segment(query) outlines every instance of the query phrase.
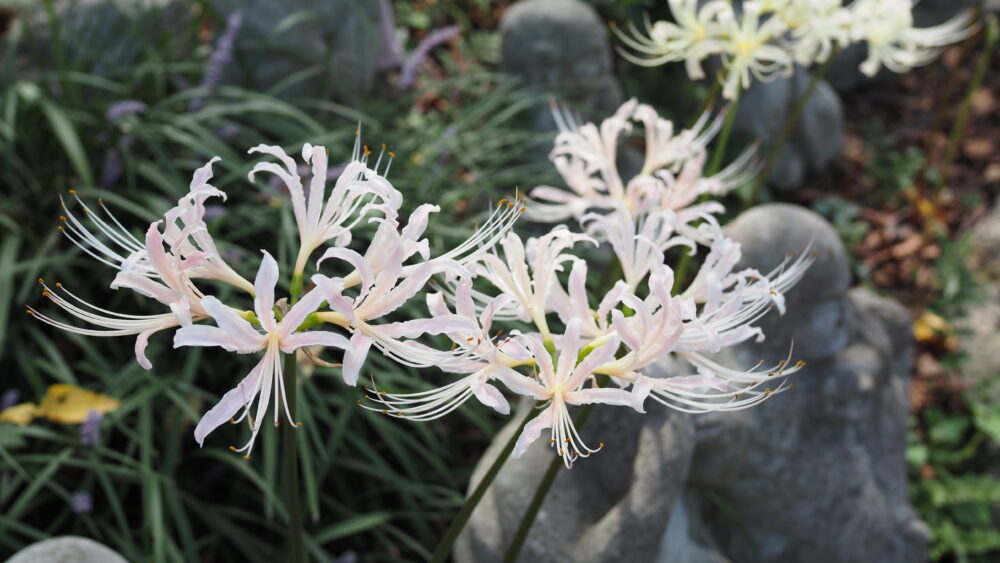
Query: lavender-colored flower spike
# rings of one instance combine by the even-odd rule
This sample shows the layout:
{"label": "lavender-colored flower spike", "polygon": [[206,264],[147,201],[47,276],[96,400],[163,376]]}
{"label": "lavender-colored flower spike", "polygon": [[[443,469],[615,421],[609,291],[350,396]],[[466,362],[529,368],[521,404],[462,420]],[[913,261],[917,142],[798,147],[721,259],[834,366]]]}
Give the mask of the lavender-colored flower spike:
{"label": "lavender-colored flower spike", "polygon": [[92,408],[87,414],[86,418],[80,427],[80,444],[83,446],[94,446],[98,445],[100,436],[100,425],[102,418],[102,413]]}
{"label": "lavender-colored flower spike", "polygon": [[[209,59],[202,79],[201,86],[205,91],[210,93],[217,88],[221,81],[222,75],[232,58],[235,41],[242,23],[242,11],[234,11],[227,19],[226,27],[216,43],[215,49]],[[204,105],[204,98],[199,97],[191,100],[188,111],[196,111]]]}
{"label": "lavender-colored flower spike", "polygon": [[73,493],[70,500],[71,507],[74,513],[79,514],[86,514],[92,512],[93,508],[93,502],[92,495],[88,492],[82,491]]}
{"label": "lavender-colored flower spike", "polygon": [[4,392],[2,396],[0,396],[0,410],[4,410],[13,406],[18,403],[19,397],[19,391],[15,389],[9,389]]}
{"label": "lavender-colored flower spike", "polygon": [[426,59],[431,50],[458,36],[460,29],[457,25],[453,25],[435,30],[428,34],[417,46],[406,59],[401,73],[400,84],[403,89],[410,89],[415,82],[417,69]]}
{"label": "lavender-colored flower spike", "polygon": [[106,119],[110,122],[115,122],[126,116],[145,112],[147,108],[146,104],[139,100],[131,99],[116,101],[110,105],[106,111]]}

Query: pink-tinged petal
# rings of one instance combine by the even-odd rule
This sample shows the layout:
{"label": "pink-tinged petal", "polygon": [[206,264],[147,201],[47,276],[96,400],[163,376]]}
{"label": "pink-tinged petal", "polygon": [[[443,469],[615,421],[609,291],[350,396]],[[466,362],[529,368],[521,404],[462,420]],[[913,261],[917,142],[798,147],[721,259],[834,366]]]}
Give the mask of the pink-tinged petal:
{"label": "pink-tinged petal", "polygon": [[171,310],[177,319],[181,326],[190,326],[192,323],[192,317],[190,309],[190,305],[186,298],[181,297],[169,304]]}
{"label": "pink-tinged petal", "polygon": [[276,332],[277,325],[273,309],[275,289],[278,277],[278,264],[268,252],[262,250],[263,256],[262,261],[254,282],[255,297],[254,302],[256,314],[264,330],[268,332]]}
{"label": "pink-tinged petal", "polygon": [[220,426],[232,419],[241,408],[252,403],[259,389],[261,376],[264,371],[264,364],[270,360],[266,355],[237,386],[226,393],[215,406],[203,415],[194,431],[194,437],[201,447],[206,436]]}
{"label": "pink-tinged petal", "polygon": [[629,348],[634,351],[639,351],[642,347],[642,343],[637,333],[632,329],[631,324],[628,319],[626,319],[621,311],[616,309],[611,311],[612,319],[612,325],[616,330],[622,341],[624,341]]}
{"label": "pink-tinged petal", "polygon": [[306,219],[306,207],[303,187],[297,172],[297,166],[294,160],[287,155],[281,147],[261,144],[248,150],[248,154],[261,153],[272,155],[280,160],[284,168],[273,163],[265,162],[256,164],[248,175],[248,179],[253,183],[255,174],[260,171],[270,172],[278,176],[287,186],[292,203],[297,225],[304,226]]}
{"label": "pink-tinged petal", "polygon": [[426,294],[426,303],[429,311],[432,315],[437,316],[448,315],[452,314],[445,301],[443,293],[438,292]]}
{"label": "pink-tinged petal", "polygon": [[308,143],[303,145],[302,154],[303,159],[312,166],[312,175],[310,181],[310,188],[307,212],[307,220],[310,227],[318,224],[323,205],[328,163],[327,153],[325,147],[315,146]]}
{"label": "pink-tinged petal", "polygon": [[543,430],[551,427],[553,418],[553,406],[550,406],[541,413],[526,424],[515,444],[512,457],[516,459],[522,457],[529,447],[540,435]]}
{"label": "pink-tinged petal", "polygon": [[388,336],[398,338],[415,338],[425,334],[435,334],[450,333],[462,331],[471,331],[476,329],[474,322],[470,319],[456,315],[442,315],[427,319],[419,319],[385,324],[376,326],[377,330]]}
{"label": "pink-tinged petal", "polygon": [[244,353],[256,352],[264,348],[263,339],[255,341],[249,341],[242,339],[239,335],[228,332],[220,328],[206,325],[191,325],[177,330],[174,337],[174,348],[185,346],[193,346],[210,347],[217,346],[231,352]]}
{"label": "pink-tinged petal", "polygon": [[340,279],[332,279],[320,274],[315,274],[311,279],[316,286],[316,290],[321,291],[331,309],[345,316],[351,323],[355,322],[354,303],[352,299],[342,295],[342,285]]}
{"label": "pink-tinged petal", "polygon": [[317,287],[307,293],[288,311],[279,324],[279,334],[283,337],[288,335],[295,331],[306,319],[311,314],[317,311],[322,303],[326,300],[326,293]]}
{"label": "pink-tinged petal", "polygon": [[374,275],[371,269],[363,257],[358,253],[350,249],[337,247],[327,249],[317,262],[315,267],[319,268],[322,262],[328,259],[338,259],[346,262],[356,269],[361,280],[362,286],[365,290],[374,283]]}
{"label": "pink-tinged petal", "polygon": [[151,335],[172,325],[168,326],[163,326],[143,331],[138,334],[136,340],[134,347],[134,351],[137,361],[142,368],[149,371],[152,367],[152,364],[145,354],[145,350],[148,344],[148,340]]}
{"label": "pink-tinged petal", "polygon": [[346,384],[350,386],[355,386],[358,379],[360,370],[366,358],[373,341],[370,337],[363,335],[360,331],[354,333],[345,352],[342,370],[342,375]]}
{"label": "pink-tinged petal", "polygon": [[237,336],[247,349],[253,346],[263,347],[266,337],[261,334],[235,310],[225,305],[213,296],[207,296],[202,299],[201,306],[216,322],[219,328],[226,332]]}
{"label": "pink-tinged petal", "polygon": [[[401,233],[402,239],[418,243],[419,238],[425,231],[429,221],[429,213],[440,211],[440,207],[432,204],[422,204],[410,215],[406,226],[402,229]],[[423,259],[427,261],[428,255],[426,244],[420,248],[420,254]]]}
{"label": "pink-tinged petal", "polygon": [[649,395],[655,384],[655,379],[645,376],[640,376],[638,380],[633,384],[630,395],[631,399],[630,406],[640,413],[645,413],[644,402]]}
{"label": "pink-tinged petal", "polygon": [[128,288],[146,297],[152,298],[165,305],[169,305],[172,302],[177,299],[177,294],[162,284],[134,271],[121,271],[116,276],[110,286],[113,289]]}
{"label": "pink-tinged petal", "polygon": [[295,333],[282,339],[281,346],[281,350],[286,353],[290,353],[299,348],[307,346],[320,346],[333,347],[348,351],[351,347],[350,341],[343,335],[326,331],[308,331]]}
{"label": "pink-tinged petal", "polygon": [[[577,317],[573,317],[567,324],[566,330],[561,341],[560,346],[556,377],[557,381],[561,382],[565,382],[570,380],[577,362],[580,348],[579,343],[582,321]],[[593,353],[598,353],[596,349]]]}
{"label": "pink-tinged petal", "polygon": [[476,380],[470,386],[470,388],[477,399],[483,404],[495,410],[499,413],[505,415],[510,414],[510,406],[506,399],[498,389],[482,380]]}
{"label": "pink-tinged petal", "polygon": [[373,307],[366,312],[366,318],[371,319],[378,318],[390,313],[398,308],[424,288],[431,276],[438,272],[450,270],[460,273],[464,271],[458,263],[451,260],[433,260],[421,264],[405,279],[386,293],[383,299],[379,300]]}
{"label": "pink-tinged petal", "polygon": [[480,319],[480,323],[483,333],[488,334],[491,329],[494,316],[505,308],[509,304],[513,301],[513,297],[507,293],[503,293],[492,300],[484,307]]}
{"label": "pink-tinged petal", "polygon": [[566,403],[578,405],[597,403],[621,406],[632,406],[633,400],[630,392],[620,389],[601,388],[599,389],[586,389],[562,394]]}
{"label": "pink-tinged petal", "polygon": [[498,369],[494,376],[498,380],[502,382],[506,387],[516,394],[533,397],[538,400],[544,400],[550,398],[551,395],[547,389],[536,381],[521,374],[509,368],[503,367]]}
{"label": "pink-tinged petal", "polygon": [[614,361],[620,342],[617,337],[612,337],[605,344],[594,349],[575,367],[572,375],[567,382],[567,389],[574,389],[582,384],[585,378],[591,374],[598,367]]}
{"label": "pink-tinged petal", "polygon": [[[221,160],[221,157],[215,156],[205,165],[195,170],[189,188],[189,192],[194,192],[204,187],[213,176],[214,174],[212,167],[214,163]],[[226,195],[222,194],[224,200]]]}
{"label": "pink-tinged petal", "polygon": [[555,373],[551,357],[548,351],[545,347],[542,339],[538,334],[527,335],[522,339],[522,343],[528,348],[535,360],[538,367],[539,375],[546,387],[552,387],[555,383]]}

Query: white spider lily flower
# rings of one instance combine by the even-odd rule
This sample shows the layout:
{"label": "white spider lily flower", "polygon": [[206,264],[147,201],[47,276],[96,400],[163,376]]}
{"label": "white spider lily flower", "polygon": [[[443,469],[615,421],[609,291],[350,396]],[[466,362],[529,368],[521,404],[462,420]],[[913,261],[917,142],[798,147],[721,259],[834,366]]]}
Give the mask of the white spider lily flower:
{"label": "white spider lily flower", "polygon": [[593,213],[586,215],[582,218],[582,223],[587,233],[610,244],[621,266],[624,278],[630,291],[634,291],[645,278],[652,269],[663,264],[664,254],[668,249],[678,246],[686,246],[695,249],[695,243],[686,237],[675,235],[677,216],[670,212],[656,212],[635,216],[625,205],[621,205],[607,214]]}
{"label": "white spider lily flower", "polygon": [[733,10],[728,2],[720,1],[701,2],[697,0],[669,0],[670,9],[675,22],[660,21],[652,24],[646,16],[643,31],[630,22],[627,32],[611,27],[625,45],[634,50],[637,54],[621,51],[625,59],[642,66],[657,66],[667,62],[684,61],[687,74],[694,81],[705,77],[701,64],[704,59],[720,52],[724,47],[718,20],[719,13]]}
{"label": "white spider lily flower", "polygon": [[156,300],[170,308],[170,313],[151,315],[134,315],[118,313],[91,304],[65,289],[61,283],[56,283],[54,290],[39,279],[43,287],[43,295],[65,311],[89,324],[100,328],[80,328],[51,318],[30,307],[28,312],[43,322],[67,331],[90,336],[118,336],[137,335],[134,352],[138,363],[147,371],[153,367],[145,353],[149,337],[158,331],[179,326],[185,326],[208,316],[201,303],[203,295],[193,284],[188,274],[189,266],[197,267],[200,263],[195,256],[185,261],[175,254],[165,251],[163,237],[159,230],[159,221],[149,226],[142,250],[135,251],[135,255],[142,255],[146,264],[145,268],[133,270],[127,268],[119,272],[111,285],[113,289],[128,288],[142,295]]}
{"label": "white spider lily flower", "polygon": [[[322,331],[296,332],[309,315],[317,310],[326,297],[322,292],[310,291],[278,321],[275,316],[275,288],[278,277],[278,265],[269,253],[263,251],[263,258],[254,283],[255,292],[254,310],[263,332],[254,327],[241,313],[225,305],[213,296],[206,296],[202,301],[202,307],[219,326],[191,325],[183,327],[176,332],[173,347],[190,346],[217,346],[232,352],[247,354],[265,350],[263,357],[244,379],[228,392],[200,420],[194,431],[194,438],[202,446],[206,436],[227,421],[238,422],[248,417],[252,436],[243,447],[231,449],[249,456],[264,421],[273,392],[275,426],[279,423],[279,410],[283,406],[288,422],[295,425],[288,408],[282,371],[282,353],[292,353],[300,347],[319,345],[348,349],[351,345],[343,335]],[[257,404],[255,415],[249,414],[255,400]],[[243,412],[238,418],[234,418],[242,408]]]}
{"label": "white spider lily flower", "polygon": [[186,268],[188,276],[192,278],[212,279],[231,284],[253,295],[253,285],[234,270],[223,258],[207,228],[204,218],[205,208],[205,200],[210,197],[221,197],[225,202],[226,194],[208,183],[213,176],[212,165],[221,159],[215,156],[204,166],[195,171],[187,195],[178,200],[177,206],[165,213],[164,240],[169,244],[174,254],[185,259],[197,258],[198,264],[189,264]]}
{"label": "white spider lily flower", "polygon": [[[194,172],[188,193],[179,199],[175,207],[166,212],[163,239],[171,248],[172,253],[186,263],[186,275],[191,278],[213,279],[231,284],[252,294],[253,286],[229,266],[223,259],[207,229],[204,219],[204,201],[209,197],[226,197],[224,192],[208,184],[213,175],[212,166],[220,158],[216,157]],[[58,228],[62,233],[91,257],[118,270],[128,270],[154,279],[160,275],[150,262],[143,241],[131,234],[99,199],[99,205],[107,219],[92,210],[80,199],[75,190],[69,190],[91,224],[90,229],[72,213],[61,199],[65,215],[59,217],[63,224]]]}
{"label": "white spider lily flower", "polygon": [[442,387],[415,393],[388,393],[373,386],[368,398],[381,404],[375,407],[362,405],[366,409],[397,417],[404,417],[410,420],[423,421],[439,418],[457,409],[471,397],[502,414],[509,414],[511,407],[500,391],[489,383],[494,380],[502,381],[517,374],[511,367],[531,362],[531,354],[516,340],[490,335],[495,313],[510,303],[510,296],[502,294],[490,301],[478,316],[471,292],[472,280],[464,276],[457,285],[455,314],[449,309],[441,293],[428,294],[427,301],[430,312],[436,318],[445,318],[455,315],[470,319],[469,329],[447,333],[453,344],[453,349],[462,351],[467,359],[464,363],[444,367],[445,371],[467,375]]}
{"label": "white spider lily flower", "polygon": [[630,392],[621,389],[589,387],[584,389],[584,384],[597,368],[613,360],[619,344],[617,338],[612,337],[605,343],[592,349],[581,361],[577,362],[581,349],[579,340],[581,327],[578,318],[570,321],[558,347],[558,360],[556,366],[540,335],[524,335],[522,341],[533,354],[538,368],[537,379],[519,375],[504,382],[514,391],[549,403],[542,412],[526,424],[516,442],[513,452],[513,458],[520,458],[545,429],[550,429],[549,444],[553,446],[569,468],[577,458],[586,457],[602,448],[603,443],[596,448],[587,447],[577,432],[567,406],[599,403],[622,406],[632,406]]}
{"label": "white spider lily flower", "polygon": [[326,148],[305,143],[302,150],[302,158],[312,169],[308,193],[306,193],[295,162],[281,147],[262,144],[250,149],[249,153],[261,153],[273,156],[282,164],[259,162],[247,175],[252,182],[257,172],[270,172],[280,178],[288,189],[300,238],[300,247],[295,264],[295,274],[301,275],[312,252],[327,241],[332,240],[340,247],[349,243],[352,229],[370,213],[379,211],[386,217],[394,219],[403,197],[376,169],[381,161],[381,155],[374,170],[367,165],[370,152],[365,146],[363,153],[359,133],[356,137],[352,158],[338,178],[330,194],[326,198],[326,186],[328,159]]}
{"label": "white spider lily flower", "polygon": [[734,370],[695,353],[679,353],[678,356],[693,365],[698,374],[688,376],[656,377],[635,374],[631,391],[633,408],[644,413],[644,402],[649,397],[669,408],[683,412],[695,414],[708,412],[741,410],[752,407],[776,394],[789,388],[786,378],[806,366],[805,361],[790,365],[788,359],[782,360],[768,370],[761,370],[763,361],[747,371]]}
{"label": "white spider lily flower", "polygon": [[[716,202],[696,203],[703,194],[721,195],[749,181],[759,168],[754,162],[756,146],[749,148],[722,171],[710,177],[703,176],[708,144],[721,127],[721,116],[711,120],[708,113],[702,115],[692,128],[674,132],[673,123],[658,116],[652,107],[630,100],[621,106],[609,123],[606,119],[599,130],[594,124],[579,125],[568,111],[554,105],[553,112],[562,131],[557,138],[552,160],[570,190],[541,185],[530,192],[535,202],[526,213],[529,219],[542,222],[560,222],[572,217],[579,221],[590,211],[613,209],[622,204],[635,214],[671,211],[677,214],[679,225],[684,225],[700,217],[703,212],[719,213],[724,209]],[[614,162],[617,154],[618,136],[631,131],[635,124],[641,124],[645,131],[645,158],[642,171],[625,184]]]}
{"label": "white spider lily flower", "polygon": [[497,252],[487,253],[480,258],[480,267],[476,273],[482,276],[503,293],[509,295],[517,306],[518,318],[533,322],[543,338],[548,339],[551,335],[545,315],[552,310],[549,299],[554,287],[560,283],[555,273],[562,271],[564,262],[580,259],[564,252],[580,241],[597,242],[588,236],[571,232],[562,224],[541,237],[529,239],[527,247],[516,234],[510,232],[500,244],[505,256],[501,259]]}
{"label": "white spider lily flower", "polygon": [[384,354],[405,365],[416,367],[450,367],[467,361],[458,351],[442,352],[407,340],[426,334],[436,334],[467,330],[471,324],[469,319],[456,315],[381,324],[372,323],[390,314],[423,289],[433,274],[447,271],[455,275],[462,275],[466,271],[454,260],[436,259],[423,262],[408,272],[403,272],[408,248],[393,221],[382,221],[364,256],[350,249],[336,247],[328,249],[317,262],[317,267],[326,260],[333,259],[345,262],[354,269],[353,275],[358,277],[360,285],[357,296],[352,298],[343,294],[346,288],[343,278],[331,278],[318,274],[311,279],[326,296],[332,312],[320,312],[315,316],[320,320],[337,324],[352,331],[350,348],[346,349],[342,374],[347,385],[355,385],[362,365],[373,343]]}
{"label": "white spider lily flower", "polygon": [[791,40],[787,43],[797,63],[804,66],[826,62],[833,54],[835,45],[841,48],[851,44],[851,28],[854,24],[854,16],[851,10],[844,8],[841,0],[812,0],[796,1],[786,0],[775,11],[775,16],[781,19],[791,32]]}
{"label": "white spider lily flower", "polygon": [[757,2],[747,1],[742,4],[742,12],[738,17],[734,11],[719,11],[718,18],[720,32],[726,39],[721,55],[726,75],[723,83],[722,94],[725,99],[735,99],[739,91],[748,89],[751,83],[751,78],[764,82],[770,81],[780,76],[789,76],[793,70],[792,56],[784,49],[769,42],[783,35],[787,30],[785,24],[780,18],[770,17],[761,22],[761,7]]}
{"label": "white spider lily flower", "polygon": [[620,280],[603,296],[596,310],[590,308],[586,287],[588,268],[587,263],[581,260],[574,262],[569,278],[566,291],[561,291],[561,286],[556,286],[549,300],[550,305],[564,323],[568,325],[571,320],[578,319],[581,324],[581,334],[588,339],[599,339],[608,335],[613,329],[610,323],[611,310],[622,300],[623,295],[630,291],[627,282]]}
{"label": "white spider lily flower", "polygon": [[916,66],[927,64],[935,58],[943,47],[961,41],[970,35],[974,29],[974,14],[970,11],[965,11],[943,23],[929,28],[913,28],[912,0],[857,0],[848,7],[854,16],[850,34],[855,41],[868,41],[868,55],[858,68],[868,76],[874,76],[882,65],[893,72],[903,73]]}

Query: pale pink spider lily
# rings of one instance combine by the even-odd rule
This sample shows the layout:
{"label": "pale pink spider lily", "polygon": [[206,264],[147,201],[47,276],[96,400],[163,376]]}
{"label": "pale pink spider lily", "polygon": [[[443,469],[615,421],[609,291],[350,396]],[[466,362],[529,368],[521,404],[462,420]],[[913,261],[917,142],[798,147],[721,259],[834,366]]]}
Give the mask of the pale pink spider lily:
{"label": "pale pink spider lily", "polygon": [[[531,362],[531,354],[515,339],[490,334],[495,313],[503,309],[512,299],[509,295],[501,294],[488,303],[477,317],[477,310],[471,292],[472,280],[465,276],[458,282],[455,297],[456,307],[455,314],[471,320],[469,329],[447,333],[453,343],[453,350],[465,351],[467,361],[463,364],[442,368],[448,372],[469,374],[461,379],[431,390],[411,393],[389,393],[378,390],[373,380],[373,389],[368,398],[380,404],[376,406],[361,405],[366,409],[418,421],[432,420],[452,412],[472,397],[502,414],[510,414],[509,404],[497,388],[489,384],[493,380],[506,381],[512,376],[518,376],[512,367]],[[452,314],[441,293],[434,293],[427,296],[428,307],[434,318],[446,318]]]}
{"label": "pale pink spider lily", "polygon": [[617,338],[612,337],[604,344],[595,348],[578,364],[580,328],[580,320],[574,319],[569,324],[558,348],[558,360],[555,365],[541,337],[537,335],[526,335],[522,337],[524,345],[533,353],[538,370],[537,379],[518,375],[509,377],[504,383],[515,392],[530,396],[537,400],[546,400],[548,404],[540,414],[526,424],[514,447],[513,458],[520,458],[545,429],[550,429],[549,444],[555,448],[568,468],[579,457],[587,457],[601,448],[602,444],[595,448],[588,447],[577,432],[567,406],[600,403],[622,406],[632,406],[630,393],[622,389],[589,387],[583,387],[588,378],[602,365],[613,360],[619,344]]}
{"label": "pale pink spider lily", "polygon": [[[202,301],[202,307],[218,326],[191,325],[180,328],[175,334],[174,347],[189,346],[218,346],[235,353],[246,354],[265,350],[264,356],[245,378],[223,396],[219,402],[202,417],[194,431],[195,440],[202,446],[206,436],[227,421],[237,422],[249,417],[251,437],[242,448],[231,448],[249,457],[270,403],[272,391],[274,396],[274,424],[279,424],[279,405],[283,406],[288,422],[294,425],[285,397],[285,384],[282,372],[282,353],[294,353],[299,347],[319,345],[349,350],[350,344],[343,335],[325,331],[296,332],[310,314],[317,310],[326,297],[322,292],[310,291],[278,321],[275,316],[275,288],[278,277],[278,265],[269,253],[265,252],[255,280],[254,311],[263,334],[240,312],[225,305],[213,296],[206,296]],[[256,416],[249,415],[254,401],[257,401]],[[244,412],[238,418],[234,418],[241,408]]]}
{"label": "pale pink spider lily", "polygon": [[263,153],[277,158],[281,164],[262,162],[255,165],[248,175],[251,182],[259,172],[270,172],[280,178],[288,189],[299,234],[300,246],[293,271],[300,275],[313,251],[330,239],[338,246],[349,244],[351,237],[351,230],[371,213],[376,212],[394,219],[403,197],[377,170],[381,160],[381,154],[374,169],[368,167],[369,150],[361,145],[358,131],[351,160],[340,175],[328,197],[326,197],[326,184],[328,161],[327,148],[305,144],[302,149],[302,159],[313,168],[307,195],[295,161],[279,146],[259,145],[250,149],[249,153]]}
{"label": "pale pink spider lily", "polygon": [[[145,369],[151,369],[152,365],[144,353],[151,334],[164,329],[188,325],[208,315],[201,305],[202,293],[192,283],[181,259],[176,255],[164,249],[164,242],[159,229],[159,221],[149,226],[143,250],[135,252],[144,256],[148,269],[142,270],[125,269],[119,272],[111,285],[114,289],[125,287],[170,307],[171,313],[152,315],[132,315],[113,312],[89,303],[66,290],[61,283],[57,283],[55,291],[41,280],[44,296],[68,313],[97,328],[80,328],[51,318],[30,307],[28,311],[41,321],[67,331],[90,336],[114,336],[137,335],[135,350],[137,362]],[[190,257],[194,264],[198,264],[197,257]]]}

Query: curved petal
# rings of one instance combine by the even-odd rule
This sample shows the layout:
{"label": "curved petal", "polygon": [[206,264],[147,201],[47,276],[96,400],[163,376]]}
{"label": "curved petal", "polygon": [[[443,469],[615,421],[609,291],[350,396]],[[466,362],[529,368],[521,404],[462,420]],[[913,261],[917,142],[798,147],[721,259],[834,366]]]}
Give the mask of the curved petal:
{"label": "curved petal", "polygon": [[254,329],[252,325],[235,310],[225,305],[213,296],[205,296],[201,303],[203,309],[215,320],[219,328],[231,334],[235,335],[249,347],[251,343],[262,347],[265,337]]}
{"label": "curved petal", "polygon": [[563,397],[567,403],[579,405],[586,404],[599,403],[620,406],[632,406],[633,399],[629,391],[623,389],[602,388],[598,389],[586,389],[572,392],[564,393]]}
{"label": "curved petal", "polygon": [[263,364],[270,359],[265,356],[237,386],[226,393],[215,406],[203,415],[194,431],[195,439],[201,447],[206,436],[224,423],[232,419],[241,407],[248,406],[252,403],[260,386],[260,379],[263,372]]}
{"label": "curved petal", "polygon": [[354,333],[345,352],[344,359],[344,364],[342,368],[342,375],[346,384],[350,386],[355,386],[359,376],[360,369],[366,358],[373,341],[370,337],[363,335],[360,331]]}
{"label": "curved petal", "polygon": [[320,346],[335,347],[344,350],[349,350],[351,347],[351,343],[344,335],[326,331],[306,331],[292,334],[282,340],[281,346],[281,350],[286,353],[290,353],[296,349],[307,346]]}
{"label": "curved petal", "polygon": [[254,302],[256,314],[266,332],[275,332],[277,327],[273,310],[274,304],[274,294],[278,276],[278,265],[272,256],[266,251],[262,250],[263,256],[262,261],[254,282],[255,297]]}
{"label": "curved petal", "polygon": [[551,427],[553,418],[553,406],[549,406],[535,418],[526,424],[516,442],[512,455],[516,459],[522,457],[529,447],[539,436],[544,429]]}
{"label": "curved petal", "polygon": [[506,415],[510,413],[510,406],[506,399],[497,388],[481,380],[477,380],[470,385],[470,388],[477,399],[483,404],[497,411],[498,413]]}

